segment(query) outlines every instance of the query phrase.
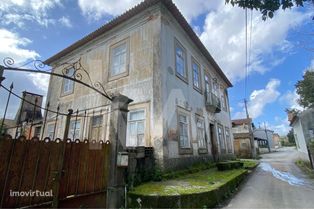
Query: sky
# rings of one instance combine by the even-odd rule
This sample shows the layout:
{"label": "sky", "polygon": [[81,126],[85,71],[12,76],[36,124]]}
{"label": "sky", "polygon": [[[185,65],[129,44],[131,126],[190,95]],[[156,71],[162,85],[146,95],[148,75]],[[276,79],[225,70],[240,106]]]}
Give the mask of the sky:
{"label": "sky", "polygon": [[[256,126],[265,126],[282,135],[286,134],[290,129],[284,109],[291,108],[303,109],[297,103],[298,96],[295,90],[295,85],[297,81],[302,79],[304,72],[314,66],[313,43],[314,10],[312,5],[307,5],[303,8],[295,8],[276,12],[274,18],[263,21],[261,15],[258,11],[248,12],[248,23],[246,27],[245,20],[245,13],[243,9],[226,5],[223,0],[173,0],[199,37],[200,39],[234,85],[229,91],[231,115],[233,119],[245,117],[244,102],[245,97],[248,102],[248,111]],[[0,60],[6,57],[13,57],[17,64],[25,63],[30,60],[35,59],[45,60],[96,29],[133,6],[141,2],[140,0],[6,0],[0,0]],[[14,92],[20,94],[24,90],[40,94],[46,94],[49,81],[49,77],[39,74],[27,74],[19,72],[5,72],[6,79],[2,84],[8,87],[14,81]],[[7,118],[14,118],[19,103],[18,99],[14,98],[10,102]],[[6,101],[7,93],[0,88],[0,118],[2,118]],[[248,31],[248,54],[249,60],[248,75],[246,79],[246,47],[246,28]]]}

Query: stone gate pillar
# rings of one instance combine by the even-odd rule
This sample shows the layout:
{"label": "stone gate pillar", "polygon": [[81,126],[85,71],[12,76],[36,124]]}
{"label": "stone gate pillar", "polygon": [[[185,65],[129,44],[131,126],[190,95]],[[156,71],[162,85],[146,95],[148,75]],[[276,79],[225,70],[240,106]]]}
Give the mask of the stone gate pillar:
{"label": "stone gate pillar", "polygon": [[125,195],[125,184],[126,180],[125,178],[125,174],[127,167],[122,167],[118,166],[118,157],[119,153],[126,152],[126,141],[127,121],[128,105],[133,101],[127,97],[119,94],[119,95],[113,97],[111,108],[109,127],[110,152],[109,175],[108,179],[107,198],[107,208],[124,208],[124,204],[126,199]]}

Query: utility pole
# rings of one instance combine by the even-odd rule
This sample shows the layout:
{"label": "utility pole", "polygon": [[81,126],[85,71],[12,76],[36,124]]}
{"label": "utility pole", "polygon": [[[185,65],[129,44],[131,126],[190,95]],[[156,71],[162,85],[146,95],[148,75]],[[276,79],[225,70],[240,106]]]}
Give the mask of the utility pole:
{"label": "utility pole", "polygon": [[266,123],[264,121],[264,127],[267,141],[268,148],[269,152],[271,152],[270,147],[269,140],[266,127]]}
{"label": "utility pole", "polygon": [[249,116],[247,105],[247,101],[248,100],[244,99],[245,108],[247,120],[249,121],[248,127],[249,129],[250,140],[251,148],[251,152],[252,158],[256,158],[256,151],[254,141],[254,139],[252,127],[252,122]]}

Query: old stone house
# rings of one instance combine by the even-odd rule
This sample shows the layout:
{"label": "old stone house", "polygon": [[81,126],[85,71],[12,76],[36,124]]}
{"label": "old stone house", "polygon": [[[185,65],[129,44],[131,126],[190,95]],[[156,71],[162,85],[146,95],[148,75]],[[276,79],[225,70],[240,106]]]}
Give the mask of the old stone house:
{"label": "old stone house", "polygon": [[[231,125],[228,95],[228,89],[232,85],[173,2],[169,0],[146,0],[45,61],[45,63],[53,67],[53,72],[73,75],[74,69],[67,69],[65,72],[63,63],[71,63],[80,59],[81,66],[88,72],[92,81],[99,81],[110,95],[120,93],[134,100],[129,106],[127,136],[127,146],[132,147],[142,146],[154,148],[155,156],[161,166],[165,169],[175,169],[202,160],[224,158],[233,155],[233,137],[231,133]],[[90,108],[99,107],[86,112],[90,117],[85,120],[80,117],[76,123],[72,121],[69,129],[74,138],[87,139],[108,139],[108,113],[110,105],[108,100],[91,90],[69,80],[51,76],[47,99],[51,109],[56,108],[59,104],[61,112],[65,112],[69,108],[82,110]],[[65,120],[63,115],[57,125],[56,137],[62,137]],[[54,124],[55,114],[48,114],[48,124],[45,132],[49,134]]]}
{"label": "old stone house", "polygon": [[252,154],[253,153],[252,148],[256,149],[256,146],[253,139],[253,126],[252,119],[250,118],[246,118],[244,119],[238,119],[232,120],[232,132],[234,139],[234,151],[236,156],[242,158],[249,158],[253,157]]}
{"label": "old stone house", "polygon": [[[43,101],[43,96],[32,92],[22,91],[22,97],[25,101],[21,100],[20,101],[19,107],[14,120],[10,121],[7,125],[6,130],[6,134],[10,134],[13,138],[16,137],[23,136],[27,139],[32,139],[34,136],[39,138],[42,132],[42,127],[43,119],[42,115],[41,108]],[[32,105],[36,104],[37,106]]]}

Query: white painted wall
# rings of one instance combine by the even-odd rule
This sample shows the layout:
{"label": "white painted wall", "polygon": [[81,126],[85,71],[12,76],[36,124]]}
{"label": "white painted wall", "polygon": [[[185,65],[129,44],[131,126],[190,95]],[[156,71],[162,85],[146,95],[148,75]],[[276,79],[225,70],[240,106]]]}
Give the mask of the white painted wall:
{"label": "white painted wall", "polygon": [[303,132],[303,130],[301,122],[298,118],[292,125],[296,142],[297,150],[303,153],[308,154],[305,138]]}

